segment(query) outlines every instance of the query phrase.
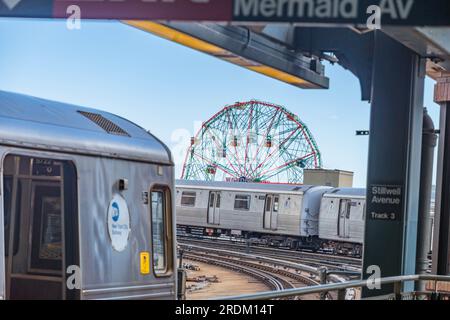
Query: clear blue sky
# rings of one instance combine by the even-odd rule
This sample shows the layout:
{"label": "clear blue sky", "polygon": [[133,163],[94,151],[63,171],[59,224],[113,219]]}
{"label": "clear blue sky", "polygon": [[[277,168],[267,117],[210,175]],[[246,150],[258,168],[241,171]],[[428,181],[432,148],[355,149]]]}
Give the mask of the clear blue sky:
{"label": "clear blue sky", "polygon": [[[298,115],[309,126],[321,150],[325,168],[350,170],[355,172],[355,186],[365,186],[368,137],[355,137],[355,130],[369,128],[369,104],[360,100],[360,90],[358,81],[351,73],[338,66],[327,65],[326,73],[331,79],[331,90],[302,90],[274,80],[116,22],[82,22],[82,29],[69,31],[64,21],[0,19],[0,90],[12,91],[102,109],[123,116],[150,130],[165,142],[179,155],[180,141],[177,137],[187,130],[193,135],[195,122],[205,120],[225,105],[254,98],[282,105]],[[427,78],[425,98],[425,103],[436,123],[438,119],[438,108],[432,101],[433,82]],[[181,163],[177,163],[177,174],[179,174]]]}

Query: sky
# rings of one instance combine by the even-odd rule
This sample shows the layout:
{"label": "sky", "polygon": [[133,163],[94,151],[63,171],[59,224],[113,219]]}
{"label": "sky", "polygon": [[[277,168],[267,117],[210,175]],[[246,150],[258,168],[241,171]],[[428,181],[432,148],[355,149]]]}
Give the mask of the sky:
{"label": "sky", "polygon": [[[176,175],[180,176],[183,157],[191,137],[201,121],[205,121],[226,105],[239,101],[257,99],[281,105],[298,115],[311,131],[321,151],[324,167],[328,169],[341,169],[355,172],[354,187],[365,187],[366,179],[368,148],[368,137],[357,137],[354,131],[369,129],[370,105],[362,101],[358,79],[348,71],[337,65],[326,64],[326,75],[331,79],[330,90],[303,90],[275,80],[117,22],[94,21],[82,21],[80,30],[67,30],[65,21],[47,20],[0,19],[0,90],[17,92],[54,100],[100,109],[122,116],[151,131],[172,149],[176,163]],[[425,103],[434,121],[438,124],[439,112],[438,107],[433,101],[433,80],[426,79]]]}

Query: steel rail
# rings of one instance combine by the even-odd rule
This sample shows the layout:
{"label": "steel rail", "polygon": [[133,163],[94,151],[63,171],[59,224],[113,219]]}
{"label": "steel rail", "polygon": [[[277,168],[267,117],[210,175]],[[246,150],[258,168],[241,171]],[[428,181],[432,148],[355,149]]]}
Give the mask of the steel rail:
{"label": "steel rail", "polygon": [[[300,296],[308,294],[317,294],[334,291],[341,291],[352,288],[357,288],[368,287],[369,284],[372,284],[372,281],[362,280],[356,280],[343,283],[321,285],[312,287],[300,288],[284,290],[280,292],[267,292],[248,295],[234,296],[218,298],[212,300],[266,300]],[[383,278],[379,279],[379,284],[382,285],[394,284],[394,291],[392,294],[396,296],[401,296],[401,287],[400,285],[406,282],[426,281],[441,282],[450,282],[450,276],[420,275],[409,275],[407,276],[402,276]]]}
{"label": "steel rail", "polygon": [[[283,260],[264,257],[221,249],[191,245],[180,245],[184,248],[183,257],[194,261],[198,261],[221,266],[242,272],[254,277],[265,280],[274,278],[274,274],[279,274],[295,281],[302,283],[307,286],[317,286],[319,282],[299,273],[300,272],[306,272],[310,274],[318,275],[319,269],[296,263],[287,262]],[[275,290],[285,290],[287,286],[293,289],[293,285],[283,279],[286,282],[280,286],[275,285],[273,280],[269,281],[270,286]],[[329,279],[339,283],[345,280],[337,276],[330,275]],[[296,271],[292,272],[285,269],[291,269]],[[277,277],[279,283],[280,281],[283,278]],[[263,275],[259,275],[262,269]],[[331,299],[330,295],[327,296]]]}
{"label": "steel rail", "polygon": [[201,257],[190,254],[187,254],[185,257],[191,260],[216,265],[242,273],[244,273],[252,277],[261,281],[270,287],[275,291],[280,291],[289,288],[294,288],[287,281],[271,274],[257,269],[228,261],[218,258],[201,256]]}
{"label": "steel rail", "polygon": [[310,273],[317,274],[318,272],[317,268],[312,267],[298,263],[289,262],[282,260],[273,258],[263,257],[258,255],[252,254],[248,254],[226,250],[214,248],[204,247],[193,245],[179,245],[184,248],[186,254],[189,249],[199,250],[213,252],[219,254],[231,256],[248,259],[255,260],[267,263],[272,263],[272,264],[284,266],[290,268],[299,270]]}
{"label": "steel rail", "polygon": [[219,243],[228,246],[232,246],[242,248],[244,249],[249,248],[252,250],[286,252],[284,253],[294,254],[299,257],[307,259],[309,258],[314,259],[322,258],[337,261],[348,264],[359,266],[362,264],[362,259],[345,256],[322,253],[315,253],[303,251],[297,251],[286,249],[280,248],[276,249],[262,246],[255,245],[248,247],[244,241],[234,241],[226,239],[199,239],[187,236],[177,235],[181,243],[183,240],[200,243],[208,245],[219,244]]}
{"label": "steel rail", "polygon": [[[199,250],[212,252],[215,254],[219,254],[236,257],[243,259],[257,260],[261,262],[276,265],[283,267],[310,273],[312,275],[319,277],[320,272],[319,268],[307,265],[275,258],[266,257],[259,255],[245,253],[226,250],[208,247],[189,245],[180,244],[180,246],[191,250]],[[328,277],[329,280],[333,282],[343,282],[347,280],[336,274],[330,274]],[[303,279],[299,281],[309,286],[319,284],[318,282],[302,275]]]}

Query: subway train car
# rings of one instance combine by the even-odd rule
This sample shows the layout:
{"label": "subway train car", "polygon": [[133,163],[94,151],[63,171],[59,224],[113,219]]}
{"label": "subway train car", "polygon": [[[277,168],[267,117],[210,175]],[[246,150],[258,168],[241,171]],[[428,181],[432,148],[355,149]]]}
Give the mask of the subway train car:
{"label": "subway train car", "polygon": [[329,191],[324,194],[321,200],[320,211],[319,234],[319,238],[323,240],[327,240],[326,245],[335,252],[349,252],[355,255],[362,255],[362,246],[364,239],[365,218],[366,194],[366,190],[361,188],[337,188]]}
{"label": "subway train car", "polygon": [[214,236],[230,236],[248,238],[272,245],[288,246],[293,248],[302,247],[316,248],[319,244],[315,239],[318,235],[320,200],[322,196],[331,187],[319,187],[285,184],[269,184],[226,182],[213,182],[176,180],[176,191],[177,226],[179,234],[188,234]]}
{"label": "subway train car", "polygon": [[[364,189],[345,189],[317,186],[310,186],[286,184],[264,184],[229,182],[213,182],[176,180],[177,233],[181,235],[188,235],[218,237],[224,236],[249,239],[253,242],[275,246],[317,250],[321,249],[358,256],[361,255],[363,238],[364,218],[363,214],[365,204]],[[341,220],[336,217],[343,211]],[[333,204],[337,202],[337,209]],[[344,204],[349,206],[344,209]]]}
{"label": "subway train car", "polygon": [[176,299],[175,241],[173,231],[175,227],[172,211],[173,205],[173,162],[166,146],[148,132],[127,120],[106,112],[8,92],[0,92],[0,149],[2,189],[0,201],[0,299]]}

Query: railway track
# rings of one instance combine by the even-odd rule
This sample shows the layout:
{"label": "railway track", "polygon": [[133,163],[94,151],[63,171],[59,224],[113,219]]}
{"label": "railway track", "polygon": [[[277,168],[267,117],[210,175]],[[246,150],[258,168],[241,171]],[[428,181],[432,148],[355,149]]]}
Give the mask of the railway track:
{"label": "railway track", "polygon": [[183,257],[190,260],[220,266],[228,269],[246,274],[267,285],[272,290],[276,291],[294,288],[296,287],[318,285],[319,283],[312,275],[317,273],[317,269],[312,267],[273,258],[215,248],[208,246],[202,246],[180,243],[180,248],[183,249]]}
{"label": "railway track", "polygon": [[200,256],[193,254],[187,254],[185,257],[190,260],[223,267],[240,273],[243,273],[256,279],[267,285],[271,290],[276,291],[280,291],[286,289],[295,288],[292,284],[281,277],[274,275],[266,270],[262,271],[248,264],[241,262],[237,263],[236,261],[225,260],[222,258],[217,258],[204,256]]}
{"label": "railway track", "polygon": [[256,246],[249,246],[245,243],[226,240],[222,240],[216,239],[212,240],[208,239],[197,239],[190,237],[178,237],[180,244],[187,245],[196,245],[208,248],[219,248],[242,253],[261,255],[265,257],[276,258],[295,263],[300,262],[315,268],[325,267],[331,270],[354,272],[356,273],[360,272],[362,263],[361,259],[349,257],[339,256],[328,254],[297,251],[279,248],[272,248]]}

